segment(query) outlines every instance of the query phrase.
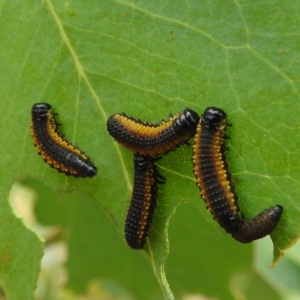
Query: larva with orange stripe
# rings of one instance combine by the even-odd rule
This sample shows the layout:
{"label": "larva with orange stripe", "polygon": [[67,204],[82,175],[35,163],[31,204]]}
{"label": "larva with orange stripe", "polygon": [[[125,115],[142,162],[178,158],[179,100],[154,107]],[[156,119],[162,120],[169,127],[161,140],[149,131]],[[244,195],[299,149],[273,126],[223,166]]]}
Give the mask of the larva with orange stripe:
{"label": "larva with orange stripe", "polygon": [[156,169],[155,162],[160,158],[154,158],[149,156],[145,156],[134,154],[134,180],[132,196],[126,219],[125,224],[125,238],[129,246],[134,249],[141,249],[143,248],[150,229],[156,206],[157,192],[157,183],[164,183],[165,178],[160,175]]}
{"label": "larva with orange stripe", "polygon": [[196,183],[200,190],[201,196],[204,200],[207,208],[218,223],[237,240],[243,243],[247,243],[270,234],[276,227],[280,219],[283,208],[279,206],[272,207],[258,215],[250,221],[245,221],[239,212],[238,197],[234,189],[234,185],[231,179],[231,174],[228,169],[225,152],[226,151],[225,140],[227,137],[225,133],[226,127],[229,125],[226,120],[226,113],[221,109],[214,107],[208,107],[203,114],[197,127],[193,148],[193,154],[194,172],[196,179]]}
{"label": "larva with orange stripe", "polygon": [[148,156],[155,156],[167,153],[188,142],[195,134],[197,125],[199,121],[199,114],[187,108],[183,111],[175,116],[170,115],[169,119],[160,123],[147,123],[124,113],[112,115],[107,121],[107,129],[109,133],[114,139],[125,147],[138,154]]}
{"label": "larva with orange stripe", "polygon": [[65,139],[64,135],[58,131],[58,124],[55,118],[56,113],[53,112],[50,104],[46,103],[37,103],[33,105],[31,112],[31,135],[38,152],[47,163],[52,167],[63,173],[77,177],[94,177],[97,173],[97,169],[87,156]]}

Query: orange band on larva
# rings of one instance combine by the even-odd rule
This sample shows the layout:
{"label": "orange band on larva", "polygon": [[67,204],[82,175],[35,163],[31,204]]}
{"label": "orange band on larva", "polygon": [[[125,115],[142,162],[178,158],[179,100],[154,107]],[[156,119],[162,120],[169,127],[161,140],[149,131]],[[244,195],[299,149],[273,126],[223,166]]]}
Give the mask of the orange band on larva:
{"label": "orange band on larva", "polygon": [[145,122],[133,117],[125,115],[124,113],[112,115],[107,122],[107,129],[109,133],[114,139],[125,147],[136,153],[147,156],[155,156],[167,153],[186,143],[195,135],[196,127],[199,121],[199,117],[197,113],[187,108],[181,113],[173,117],[171,115],[168,120],[153,124]]}

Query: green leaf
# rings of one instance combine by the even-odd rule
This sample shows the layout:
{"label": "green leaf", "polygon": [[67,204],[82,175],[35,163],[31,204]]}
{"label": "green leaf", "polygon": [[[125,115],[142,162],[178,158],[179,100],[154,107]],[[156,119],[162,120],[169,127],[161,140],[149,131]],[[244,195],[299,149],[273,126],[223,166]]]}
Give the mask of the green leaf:
{"label": "green leaf", "polygon": [[[0,54],[2,107],[0,111],[2,123],[1,144],[1,221],[2,228],[0,248],[0,283],[10,299],[32,298],[42,250],[41,241],[15,217],[7,200],[9,189],[13,181],[26,177],[38,178],[57,191],[82,191],[99,203],[104,210],[108,212],[121,234],[132,189],[132,153],[116,144],[106,131],[106,120],[111,114],[122,111],[150,122],[157,122],[171,113],[176,114],[187,106],[201,113],[208,106],[218,106],[225,110],[234,126],[229,131],[230,136],[228,158],[239,198],[239,204],[246,217],[250,218],[271,205],[280,204],[284,207],[283,216],[277,228],[271,236],[274,243],[274,262],[298,240],[300,225],[297,201],[300,175],[299,101],[298,58],[299,3],[291,1],[249,2],[196,1],[164,3],[157,1],[39,1],[29,0],[25,2],[0,1]],[[199,196],[192,170],[191,147],[185,146],[158,162],[159,170],[167,179],[166,185],[160,187],[158,206],[146,250],[166,299],[173,299],[165,277],[164,264],[169,251],[167,235],[169,220],[181,202],[190,202],[203,211],[207,219],[212,219]],[[58,113],[62,132],[77,146],[88,154],[98,167],[99,173],[94,179],[67,178],[43,163],[32,144],[29,129],[30,108],[34,102],[49,102]],[[215,230],[221,230],[214,223]]]}

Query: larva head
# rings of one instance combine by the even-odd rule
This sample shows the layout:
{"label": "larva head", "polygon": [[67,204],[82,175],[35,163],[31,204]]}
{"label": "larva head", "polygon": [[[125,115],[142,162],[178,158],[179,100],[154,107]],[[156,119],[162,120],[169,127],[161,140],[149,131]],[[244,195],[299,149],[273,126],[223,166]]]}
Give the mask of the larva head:
{"label": "larva head", "polygon": [[198,114],[194,111],[190,109],[186,108],[183,113],[179,114],[178,118],[177,118],[176,122],[179,127],[192,128],[196,128],[196,127],[199,122],[200,118]]}
{"label": "larva head", "polygon": [[32,116],[37,118],[41,118],[46,117],[49,112],[50,108],[51,110],[51,105],[46,103],[35,103],[32,107]]}
{"label": "larva head", "polygon": [[226,125],[226,113],[221,109],[214,107],[208,107],[206,109],[201,117],[201,125],[206,126],[212,129],[219,129],[224,126]]}
{"label": "larva head", "polygon": [[184,111],[185,122],[190,126],[197,126],[197,125],[199,122],[200,118],[198,114],[194,111],[190,109],[186,108]]}

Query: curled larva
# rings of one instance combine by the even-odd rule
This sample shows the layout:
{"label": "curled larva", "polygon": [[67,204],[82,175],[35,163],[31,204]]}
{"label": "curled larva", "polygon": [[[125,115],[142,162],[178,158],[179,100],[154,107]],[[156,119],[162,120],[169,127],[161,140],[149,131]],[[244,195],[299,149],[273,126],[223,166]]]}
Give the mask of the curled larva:
{"label": "curled larva", "polygon": [[239,212],[238,197],[234,189],[234,185],[231,179],[231,174],[228,169],[225,152],[226,151],[225,140],[227,137],[225,132],[228,125],[226,118],[226,113],[221,109],[214,107],[208,107],[201,116],[195,135],[193,149],[193,156],[194,172],[196,179],[196,183],[200,190],[201,196],[205,202],[207,208],[218,223],[237,240],[244,243],[247,243],[270,234],[276,227],[280,219],[283,208],[279,205],[269,208],[252,219],[253,220],[246,221]]}

